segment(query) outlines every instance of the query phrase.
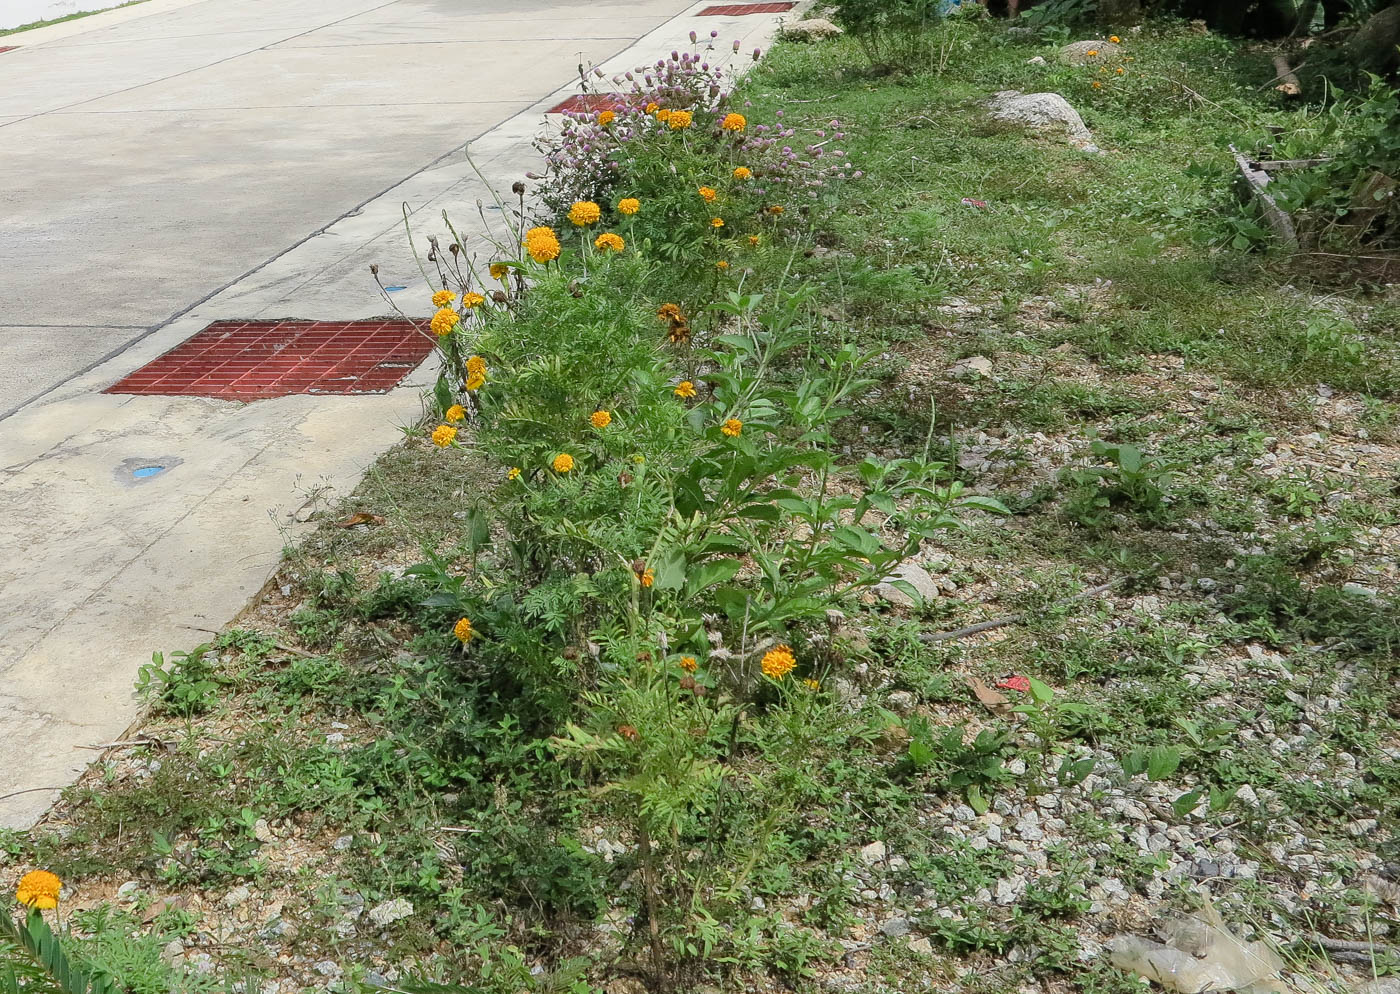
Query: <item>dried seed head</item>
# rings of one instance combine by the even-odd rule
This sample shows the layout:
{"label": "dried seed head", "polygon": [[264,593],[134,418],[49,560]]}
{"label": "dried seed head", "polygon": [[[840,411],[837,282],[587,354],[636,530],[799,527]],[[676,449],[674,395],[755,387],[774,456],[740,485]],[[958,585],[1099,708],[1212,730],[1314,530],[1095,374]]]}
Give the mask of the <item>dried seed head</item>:
{"label": "dried seed head", "polygon": [[570,661],[574,661],[578,659],[580,654],[578,649],[573,646],[568,646],[563,649],[561,654],[563,658]]}
{"label": "dried seed head", "polygon": [[652,653],[648,650],[639,651],[636,656],[637,661],[642,662],[650,662],[652,658]]}
{"label": "dried seed head", "polygon": [[454,242],[449,247],[451,254],[455,256],[461,252],[461,246]]}
{"label": "dried seed head", "polygon": [[633,572],[640,574],[645,570],[646,566],[645,560],[638,558],[632,561],[630,565]]}
{"label": "dried seed head", "polygon": [[689,691],[695,690],[697,683],[693,676],[687,675],[681,679],[680,684],[681,689]]}
{"label": "dried seed head", "polygon": [[702,698],[706,696],[708,692],[707,688],[703,685],[697,685],[692,692],[696,698]]}
{"label": "dried seed head", "polygon": [[372,275],[378,275],[379,268],[377,264],[371,264],[369,268]]}
{"label": "dried seed head", "polygon": [[516,180],[512,186],[512,193],[522,197],[526,191],[526,187],[524,181]]}

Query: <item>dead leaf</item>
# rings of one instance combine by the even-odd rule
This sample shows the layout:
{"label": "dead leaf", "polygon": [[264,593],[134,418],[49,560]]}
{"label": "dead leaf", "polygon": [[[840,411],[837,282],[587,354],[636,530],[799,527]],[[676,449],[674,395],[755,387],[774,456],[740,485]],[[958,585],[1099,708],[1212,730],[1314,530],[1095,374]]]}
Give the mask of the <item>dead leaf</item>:
{"label": "dead leaf", "polygon": [[149,924],[158,916],[166,911],[176,909],[185,909],[188,903],[186,898],[182,896],[163,897],[152,903],[143,915],[142,920],[144,924]]}
{"label": "dead leaf", "polygon": [[967,676],[966,683],[981,703],[990,708],[999,708],[1009,704],[1009,698],[988,686],[978,678],[973,676]]}
{"label": "dead leaf", "polygon": [[386,519],[380,515],[362,511],[354,513],[342,520],[336,523],[336,527],[343,528],[349,528],[358,525],[382,525],[386,523]]}

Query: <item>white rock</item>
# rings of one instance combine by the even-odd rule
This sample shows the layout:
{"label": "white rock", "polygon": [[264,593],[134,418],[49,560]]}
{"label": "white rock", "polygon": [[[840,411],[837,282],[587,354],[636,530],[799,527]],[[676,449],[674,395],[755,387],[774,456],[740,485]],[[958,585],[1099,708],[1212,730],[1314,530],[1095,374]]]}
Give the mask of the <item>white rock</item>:
{"label": "white rock", "polygon": [[[1108,40],[1089,40],[1066,44],[1057,53],[1057,58],[1062,62],[1073,65],[1102,64],[1116,59],[1121,52],[1121,46]],[[1096,54],[1092,56],[1088,55],[1091,51]]]}
{"label": "white rock", "polygon": [[251,892],[250,888],[244,885],[239,885],[227,893],[222,900],[223,907],[234,908],[248,901],[251,896]]}
{"label": "white rock", "polygon": [[1101,151],[1092,143],[1092,136],[1077,111],[1058,93],[1039,93],[1025,94],[1013,89],[994,93],[988,105],[994,119],[1027,125],[1036,129],[1061,128],[1071,143],[1087,151]]}
{"label": "white rock", "polygon": [[139,883],[135,881],[127,881],[118,888],[116,894],[117,898],[124,901],[133,900],[140,889]]}
{"label": "white rock", "polygon": [[974,355],[954,362],[948,369],[948,375],[956,379],[971,379],[990,375],[993,369],[993,363],[989,358],[979,355]]}
{"label": "white rock", "polygon": [[873,588],[874,593],[889,603],[898,607],[912,608],[917,606],[914,600],[904,591],[894,586],[892,581],[903,581],[911,585],[925,603],[937,598],[939,591],[938,585],[926,570],[914,562],[905,562],[896,567],[884,580]]}
{"label": "white rock", "polygon": [[1027,60],[1026,64],[1031,65],[1044,66],[1048,64],[1044,57],[1037,55]]}
{"label": "white rock", "polygon": [[266,819],[258,819],[255,823],[253,832],[255,837],[259,842],[266,843],[272,842],[276,838],[271,829],[269,823]]}
{"label": "white rock", "polygon": [[868,866],[873,865],[885,859],[886,855],[886,848],[884,842],[880,841],[875,841],[863,847],[860,852],[860,859]]}
{"label": "white rock", "polygon": [[781,37],[786,40],[806,42],[824,40],[837,37],[844,33],[842,29],[827,19],[821,18],[808,18],[784,26],[781,31]]}
{"label": "white rock", "polygon": [[369,919],[381,927],[414,915],[414,905],[405,898],[397,898],[377,905],[369,911]]}

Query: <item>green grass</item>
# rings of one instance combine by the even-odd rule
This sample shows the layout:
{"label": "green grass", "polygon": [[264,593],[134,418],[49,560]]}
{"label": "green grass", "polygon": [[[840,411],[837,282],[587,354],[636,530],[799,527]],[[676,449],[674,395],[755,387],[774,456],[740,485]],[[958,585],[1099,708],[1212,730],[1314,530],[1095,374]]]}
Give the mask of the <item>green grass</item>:
{"label": "green grass", "polygon": [[0,37],[10,36],[22,32],[79,19],[100,13],[131,6],[144,2],[146,0],[128,0],[126,2],[95,10],[77,12],[57,18],[36,21],[10,28],[0,30]]}

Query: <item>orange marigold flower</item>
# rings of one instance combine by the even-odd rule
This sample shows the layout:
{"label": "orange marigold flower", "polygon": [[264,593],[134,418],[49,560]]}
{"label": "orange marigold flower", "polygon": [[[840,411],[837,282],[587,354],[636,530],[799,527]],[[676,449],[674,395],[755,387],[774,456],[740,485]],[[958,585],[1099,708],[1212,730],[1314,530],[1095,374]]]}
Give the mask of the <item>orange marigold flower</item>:
{"label": "orange marigold flower", "polygon": [[1116,73],[1121,75],[1125,73],[1125,69],[1121,66],[1116,68]]}
{"label": "orange marigold flower", "polygon": [[464,294],[461,302],[464,309],[471,309],[483,303],[486,299],[482,294],[474,292],[469,292]]}
{"label": "orange marigold flower", "polygon": [[713,188],[707,186],[703,186],[698,189],[698,194],[705,202],[710,203],[714,202],[717,196],[717,191]]}
{"label": "orange marigold flower", "polygon": [[1091,86],[1095,89],[1101,89],[1102,85],[1099,81],[1094,81]]}
{"label": "orange marigold flower", "polygon": [[468,618],[462,617],[456,623],[452,632],[458,640],[464,644],[468,642],[474,633],[473,624]]}
{"label": "orange marigold flower", "polygon": [[442,308],[450,307],[455,298],[455,294],[445,289],[435,291],[432,297],[432,302],[435,307]]}
{"label": "orange marigold flower", "polygon": [[519,480],[522,474],[520,467],[511,467],[506,474],[508,481],[514,481]]}
{"label": "orange marigold flower", "polygon": [[484,386],[486,379],[484,374],[470,374],[464,384],[464,388],[469,391],[475,391],[479,390]]}
{"label": "orange marigold flower", "polygon": [[48,910],[56,908],[59,902],[62,883],[58,876],[47,870],[36,870],[23,875],[16,888],[16,898],[19,903],[29,908]]}
{"label": "orange marigold flower", "polygon": [[438,310],[431,320],[430,327],[433,333],[440,337],[449,334],[460,321],[460,317],[454,310],[445,307]]}
{"label": "orange marigold flower", "polygon": [[806,687],[812,691],[816,691],[820,690],[821,684],[817,679],[811,678],[807,678],[803,682]]}
{"label": "orange marigold flower", "polygon": [[752,247],[757,247],[760,243],[760,236],[756,234],[748,235],[748,244]]}
{"label": "orange marigold flower", "polygon": [[789,646],[785,645],[780,645],[769,651],[762,657],[761,666],[763,674],[773,680],[781,680],[795,668],[796,660]]}
{"label": "orange marigold flower", "polygon": [[784,207],[781,205],[773,205],[767,208],[767,213],[776,216],[784,214]]}
{"label": "orange marigold flower", "polygon": [[596,223],[601,218],[601,209],[597,203],[590,201],[577,201],[572,205],[568,214],[568,220],[575,225],[581,227]]}
{"label": "orange marigold flower", "polygon": [[722,271],[728,269],[730,264],[727,260],[718,260],[715,265],[717,269]]}
{"label": "orange marigold flower", "polygon": [[605,110],[598,114],[597,123],[601,126],[606,126],[612,124],[616,117],[615,111],[610,110]]}
{"label": "orange marigold flower", "polygon": [[1116,44],[1120,43],[1121,38],[1120,40],[1119,36],[1114,35],[1109,38],[1109,42]]}
{"label": "orange marigold flower", "polygon": [[640,210],[640,201],[636,198],[624,198],[618,201],[617,207],[618,211],[623,214],[628,216],[635,215]]}
{"label": "orange marigold flower", "polygon": [[691,111],[680,110],[672,112],[667,120],[667,122],[671,130],[682,130],[690,127],[692,123],[693,117]]}
{"label": "orange marigold flower", "polygon": [[478,355],[473,355],[467,360],[465,365],[468,373],[476,373],[484,375],[487,369],[485,359]]}
{"label": "orange marigold flower", "polygon": [[724,117],[721,122],[721,128],[726,131],[740,133],[744,131],[747,123],[746,118],[742,114],[731,112]]}
{"label": "orange marigold flower", "polygon": [[642,587],[649,588],[654,584],[654,573],[652,569],[647,568],[639,575],[639,581]]}
{"label": "orange marigold flower", "polygon": [[1100,52],[1096,49],[1091,49],[1085,52],[1086,57],[1096,57]]}
{"label": "orange marigold flower", "polygon": [[617,731],[620,736],[629,741],[638,741],[640,737],[639,731],[633,726],[625,724],[617,726]]}
{"label": "orange marigold flower", "polygon": [[649,102],[644,109],[644,113],[648,114],[648,115],[656,113],[660,108],[659,104],[655,102]]}
{"label": "orange marigold flower", "polygon": [[433,432],[431,436],[432,442],[439,447],[445,448],[452,444],[458,432],[457,428],[447,424],[444,424],[437,427]]}
{"label": "orange marigold flower", "polygon": [[697,671],[698,667],[697,659],[691,656],[685,656],[679,661],[679,665],[682,670],[688,673],[693,673]]}
{"label": "orange marigold flower", "polygon": [[554,471],[561,474],[570,472],[574,467],[575,463],[573,457],[566,453],[560,453],[553,458],[552,465]]}
{"label": "orange marigold flower", "polygon": [[594,428],[601,429],[608,427],[612,421],[612,417],[609,411],[600,409],[593,412],[589,419]]}
{"label": "orange marigold flower", "polygon": [[748,167],[742,166],[738,166],[733,170],[732,175],[734,179],[741,180],[747,180],[753,178],[753,173]]}
{"label": "orange marigold flower", "polygon": [[466,416],[466,412],[463,406],[454,404],[448,408],[445,414],[445,420],[451,423],[459,423],[465,420]]}
{"label": "orange marigold flower", "polygon": [[686,380],[680,382],[673,391],[675,396],[688,399],[695,397],[697,393],[695,385],[692,381]]}
{"label": "orange marigold flower", "polygon": [[500,262],[490,264],[489,273],[492,279],[503,280],[509,275],[510,268],[506,263]]}
{"label": "orange marigold flower", "polygon": [[611,232],[607,232],[599,235],[594,242],[595,249],[603,250],[609,250],[619,253],[623,251],[625,246],[624,240],[617,234]]}
{"label": "orange marigold flower", "polygon": [[669,121],[672,112],[669,109],[661,108],[654,112],[657,120],[664,123]]}
{"label": "orange marigold flower", "polygon": [[719,217],[712,217],[710,223],[711,227],[716,229],[724,227],[725,223],[723,219]]}
{"label": "orange marigold flower", "polygon": [[558,238],[553,229],[547,226],[538,226],[528,231],[523,244],[531,258],[536,262],[543,263],[556,259],[560,255],[561,247]]}
{"label": "orange marigold flower", "polygon": [[722,433],[730,437],[739,437],[742,431],[743,426],[743,422],[736,418],[729,418],[721,427]]}

